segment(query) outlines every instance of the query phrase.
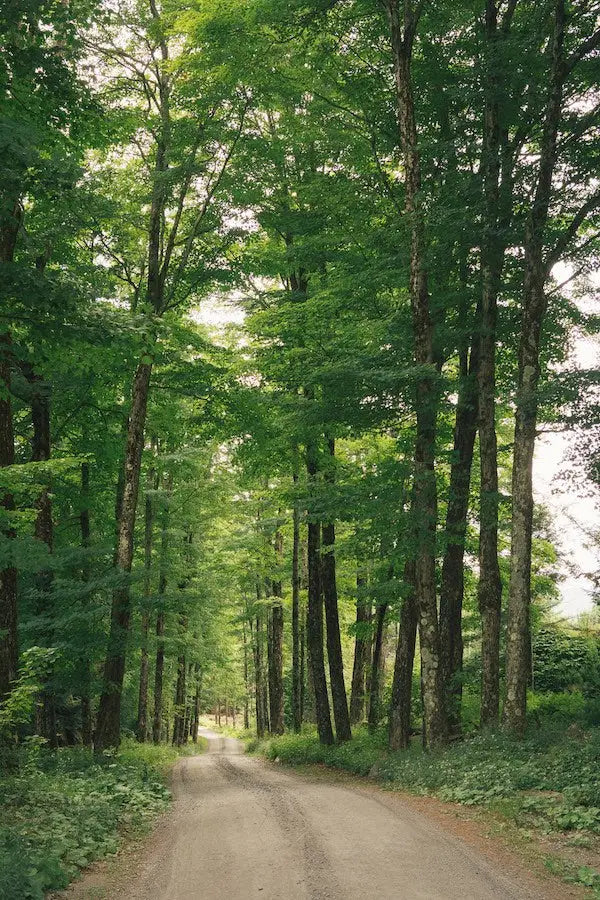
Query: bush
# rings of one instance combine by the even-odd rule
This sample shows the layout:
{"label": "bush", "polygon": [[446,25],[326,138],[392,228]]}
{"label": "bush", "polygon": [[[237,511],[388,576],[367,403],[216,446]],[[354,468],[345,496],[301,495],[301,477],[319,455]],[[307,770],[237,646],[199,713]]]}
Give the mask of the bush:
{"label": "bush", "polygon": [[355,737],[350,741],[330,746],[324,746],[320,744],[314,730],[306,731],[301,734],[289,734],[274,738],[260,745],[255,745],[253,749],[259,749],[270,759],[278,759],[285,763],[292,765],[321,764],[332,767],[340,768],[353,774],[366,775],[385,751],[386,734],[381,730],[372,735],[366,728],[360,728],[355,731]]}
{"label": "bush", "polygon": [[126,742],[117,753],[105,753],[100,759],[82,748],[64,748],[52,754],[40,748],[39,742],[30,742],[20,753],[18,773],[0,778],[0,805],[4,811],[0,829],[0,898],[19,898],[37,900],[50,890],[64,888],[88,863],[117,851],[122,832],[143,830],[168,804],[170,795],[165,785],[164,773],[179,755],[173,748]]}

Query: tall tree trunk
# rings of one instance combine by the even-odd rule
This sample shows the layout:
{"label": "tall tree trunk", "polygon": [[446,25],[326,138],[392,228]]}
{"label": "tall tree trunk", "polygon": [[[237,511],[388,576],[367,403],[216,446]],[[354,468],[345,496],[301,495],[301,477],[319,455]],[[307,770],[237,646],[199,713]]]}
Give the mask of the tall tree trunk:
{"label": "tall tree trunk", "polygon": [[478,601],[482,622],[482,681],[481,724],[491,726],[498,725],[499,716],[499,677],[500,631],[502,589],[498,557],[498,476],[495,410],[495,371],[497,303],[500,288],[504,249],[499,232],[500,176],[499,66],[498,51],[499,38],[497,0],[486,0],[485,33],[486,55],[484,81],[485,109],[482,163],[481,167],[485,214],[482,247],[482,316],[480,338],[479,395],[479,431],[481,480]]}
{"label": "tall tree trunk", "polygon": [[264,720],[264,715],[262,707],[261,677],[260,673],[261,669],[261,658],[259,642],[258,616],[253,621],[250,622],[254,667],[255,708],[256,718],[256,729],[258,739],[262,739],[265,733]]}
{"label": "tall tree trunk", "polygon": [[244,670],[244,728],[247,732],[250,726],[249,703],[249,676],[248,653],[247,626],[246,617],[242,621],[243,650]]}
{"label": "tall tree trunk", "polygon": [[433,345],[433,324],[431,318],[426,260],[427,246],[421,196],[420,158],[411,75],[412,49],[418,21],[418,14],[409,0],[403,6],[403,21],[401,25],[398,0],[385,0],[390,29],[398,110],[399,133],[405,171],[405,212],[411,227],[409,282],[413,329],[415,362],[421,373],[417,379],[416,394],[415,496],[413,506],[418,538],[415,565],[415,584],[419,615],[419,629],[423,676],[424,732],[427,745],[432,746],[445,742],[448,733],[437,608],[436,569],[437,492],[435,474],[435,447],[437,420],[438,392]]}
{"label": "tall tree trunk", "polygon": [[[333,744],[334,740],[325,671],[323,640],[323,599],[321,581],[320,541],[321,527],[320,522],[312,520],[313,514],[309,512],[308,531],[308,583],[307,638],[309,659],[315,698],[315,707],[319,739],[322,744]],[[310,443],[307,447],[307,469],[310,483],[314,492],[317,471],[316,447]]]}
{"label": "tall tree trunk", "polygon": [[165,655],[164,639],[165,625],[165,615],[163,610],[158,610],[156,622],[156,640],[157,638],[155,664],[153,729],[152,734],[154,744],[159,744],[161,739],[162,726],[163,704],[164,659]]}
{"label": "tall tree trunk", "polygon": [[[302,712],[301,695],[302,691],[301,678],[300,637],[300,580],[299,561],[300,539],[300,514],[297,500],[294,496],[293,515],[292,580],[292,712],[293,728],[296,733],[300,733],[302,721]],[[295,488],[297,488],[299,474],[294,470],[293,479]]]}
{"label": "tall tree trunk", "polygon": [[307,688],[306,683],[307,679],[306,674],[306,630],[307,612],[303,604],[300,610],[300,705],[300,720],[301,724],[305,720],[306,692]]}
{"label": "tall tree trunk", "polygon": [[[17,675],[18,661],[17,568],[10,564],[0,571],[0,702],[7,696]],[[11,392],[11,336],[9,330],[0,333],[0,467],[13,466],[15,460]],[[19,199],[6,202],[6,198],[0,207],[0,266],[9,265],[13,262],[16,243],[22,221],[23,211]],[[3,494],[0,504],[6,511],[14,510],[14,497],[8,492]],[[15,530],[10,527],[4,531],[4,538],[10,542],[17,536]]]}
{"label": "tall tree trunk", "polygon": [[165,494],[161,517],[161,539],[158,593],[158,609],[156,621],[156,646],[154,692],[153,740],[154,744],[159,744],[161,739],[163,711],[163,692],[165,647],[164,643],[165,623],[165,611],[163,606],[167,583],[167,565],[169,542],[168,530],[170,517],[169,502],[172,490],[172,476],[168,476],[165,482]]}
{"label": "tall tree trunk", "polygon": [[379,724],[381,717],[381,708],[382,680],[384,660],[383,658],[385,621],[389,602],[385,601],[377,606],[376,610],[373,652],[371,666],[370,689],[368,720],[369,729],[374,730]]}
{"label": "tall tree trunk", "polygon": [[269,729],[268,700],[267,680],[265,676],[265,668],[264,651],[265,647],[263,622],[264,614],[264,608],[262,604],[262,594],[259,576],[256,577],[256,590],[257,602],[255,622],[255,635],[254,652],[255,674],[257,737],[262,738]]}
{"label": "tall tree trunk", "polygon": [[[283,637],[284,625],[282,595],[282,582],[278,578],[272,584],[273,602],[271,610],[271,651],[269,659],[269,688],[270,710],[270,730],[272,734],[284,734],[284,701],[283,678]],[[278,566],[282,566],[283,538],[279,529],[275,536],[275,553]]]}
{"label": "tall tree trunk", "polygon": [[[0,571],[0,702],[7,696],[17,675],[18,659],[17,608],[17,568],[10,564]],[[0,338],[0,467],[13,466],[15,461],[11,395],[10,356],[10,336],[5,333]],[[8,491],[2,497],[1,504],[4,510],[10,511],[14,509],[14,498]],[[3,537],[10,543],[16,536],[15,530],[10,527],[4,531]]]}
{"label": "tall tree trunk", "polygon": [[153,539],[153,523],[154,513],[151,489],[159,486],[154,484],[155,474],[151,469],[148,474],[145,502],[144,533],[144,606],[142,611],[141,632],[141,652],[136,733],[138,742],[146,742],[148,734],[147,710],[148,702],[149,664],[148,643],[150,616],[150,600],[152,592],[151,580]]}
{"label": "tall tree trunk", "polygon": [[261,705],[263,713],[264,729],[267,733],[270,731],[269,681],[268,676],[268,629],[267,610],[264,608],[259,611],[257,619],[257,628],[261,648],[260,659],[261,664],[260,679]]}
{"label": "tall tree trunk", "polygon": [[[174,746],[182,746],[184,741],[185,723],[186,691],[186,677],[187,667],[185,654],[181,653],[178,658],[177,677],[174,707],[174,722],[172,738],[172,742]],[[181,629],[185,628],[183,621]]]}
{"label": "tall tree trunk", "polygon": [[[334,720],[337,740],[342,741],[350,740],[352,736],[345,683],[338,604],[335,552],[335,526],[333,522],[322,524],[321,569],[321,577],[325,611],[327,652],[329,667]],[[335,448],[334,439],[328,439],[330,463],[334,460]],[[326,477],[329,482],[333,482],[333,470],[327,470]]]}
{"label": "tall tree trunk", "polygon": [[[81,491],[80,524],[81,544],[84,555],[82,567],[82,580],[86,585],[90,579],[90,571],[88,553],[91,544],[90,509],[89,463],[83,462],[81,466]],[[93,743],[93,721],[91,705],[91,665],[89,656],[85,652],[80,661],[82,677],[81,698],[82,740],[85,747],[91,747]]]}
{"label": "tall tree trunk", "polygon": [[202,685],[202,671],[199,663],[195,663],[194,669],[195,677],[195,683],[194,704],[192,726],[192,739],[194,743],[197,743],[200,724],[200,701]]}
{"label": "tall tree trunk", "polygon": [[[32,367],[26,366],[23,370],[32,390],[31,405],[33,431],[32,438],[32,461],[44,463],[50,461],[51,449],[50,416],[50,387],[42,381],[41,377],[35,374]],[[49,563],[45,568],[36,573],[37,609],[41,620],[50,623],[43,626],[39,638],[41,644],[49,647],[52,642],[52,626],[53,618],[51,604],[53,572]],[[35,538],[47,545],[49,555],[53,549],[53,531],[51,490],[48,474],[44,474],[44,484],[36,502],[37,513],[35,524]],[[38,730],[47,740],[51,748],[55,748],[58,743],[56,720],[56,703],[51,680],[47,680],[42,686],[39,713]]]}
{"label": "tall tree trunk", "polygon": [[404,570],[405,595],[403,600],[395,662],[389,720],[389,748],[394,751],[408,748],[410,739],[412,685],[418,616],[414,585],[415,573],[415,565],[413,560],[407,560]]}
{"label": "tall tree trunk", "polygon": [[371,600],[366,596],[367,584],[366,579],[358,572],[356,581],[357,585],[357,594],[354,656],[350,706],[350,719],[352,724],[357,724],[363,720],[365,711],[366,670],[369,657],[369,649],[371,642],[371,636],[369,631],[371,619]]}
{"label": "tall tree trunk", "polygon": [[[132,394],[132,403],[124,465],[124,486],[119,523],[116,564],[125,579],[130,575],[133,557],[134,533],[145,422],[152,366],[150,362],[140,362],[135,375]],[[118,745],[120,737],[121,696],[125,669],[126,647],[131,617],[129,584],[126,582],[113,591],[109,639],[104,671],[104,683],[99,708],[95,743],[98,750]]]}
{"label": "tall tree trunk", "polygon": [[463,660],[462,615],[464,591],[464,555],[471,474],[477,425],[477,415],[478,405],[476,380],[479,354],[476,335],[469,359],[467,349],[461,352],[460,367],[461,371],[454,434],[454,442],[445,530],[446,546],[442,567],[440,599],[440,638],[444,681],[447,687],[449,724],[452,731],[457,732],[460,728],[460,709],[462,693],[462,682],[461,677]]}
{"label": "tall tree trunk", "polygon": [[524,246],[524,275],[518,381],[516,408],[512,490],[513,503],[510,581],[508,611],[506,661],[506,697],[503,714],[506,728],[521,736],[526,728],[526,694],[529,675],[532,525],[533,515],[532,469],[536,432],[538,399],[537,395],[540,372],[540,338],[546,306],[545,285],[548,269],[544,248],[544,236],[552,193],[552,185],[557,156],[557,140],[562,107],[564,81],[567,73],[564,46],[566,9],[564,0],[556,0],[554,7],[554,20],[550,85],[544,119],[536,188],[526,227]]}

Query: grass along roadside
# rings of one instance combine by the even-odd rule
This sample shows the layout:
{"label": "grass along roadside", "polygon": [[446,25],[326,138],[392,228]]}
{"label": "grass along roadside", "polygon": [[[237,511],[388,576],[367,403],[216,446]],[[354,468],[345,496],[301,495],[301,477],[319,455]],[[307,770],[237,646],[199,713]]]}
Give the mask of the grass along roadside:
{"label": "grass along roadside", "polygon": [[350,742],[329,747],[321,746],[313,730],[271,738],[263,742],[247,741],[248,750],[292,766],[323,765],[361,776],[370,775],[388,790],[400,790],[485,810],[507,838],[507,829],[513,833],[508,842],[514,847],[534,840],[537,854],[543,854],[548,869],[568,881],[586,887],[592,896],[600,897],[600,729],[594,728],[569,734],[553,728],[533,729],[524,741],[516,741],[500,733],[479,733],[440,751],[424,753],[418,741],[405,753],[387,753],[384,731],[370,733],[361,727]]}
{"label": "grass along roadside", "polygon": [[[182,752],[170,747],[125,741],[117,752],[103,754],[99,758],[82,748],[65,748],[52,753],[31,742],[20,750],[18,770],[0,775],[0,806],[3,812],[0,828],[0,900],[17,897],[26,900],[39,900],[49,891],[64,888],[90,863],[116,852],[124,839],[144,833],[171,801],[166,776]],[[201,752],[205,747],[205,741],[185,748],[184,753]]]}

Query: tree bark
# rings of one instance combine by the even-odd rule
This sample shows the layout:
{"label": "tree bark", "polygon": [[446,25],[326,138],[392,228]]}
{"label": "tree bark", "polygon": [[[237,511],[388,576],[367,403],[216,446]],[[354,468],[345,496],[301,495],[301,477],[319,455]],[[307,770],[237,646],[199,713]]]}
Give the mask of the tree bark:
{"label": "tree bark", "polygon": [[155,664],[154,693],[153,738],[153,744],[160,744],[162,730],[163,696],[164,664],[164,640],[165,620],[164,611],[160,610],[157,614],[156,625],[156,636],[157,642]]}
{"label": "tree bark", "polygon": [[[0,702],[7,696],[17,675],[18,665],[18,619],[17,596],[17,570],[14,564],[0,570]],[[8,330],[0,334],[0,467],[13,466],[15,461],[11,392],[11,335]],[[0,209],[0,266],[9,265],[13,262],[17,239],[22,222],[23,210],[18,198],[3,205]],[[8,513],[14,509],[14,497],[7,491],[0,500],[0,504]],[[16,536],[15,530],[10,527],[4,530],[4,538],[10,543]]]}
{"label": "tree bark", "polygon": [[[335,526],[333,522],[322,523],[321,566],[321,577],[325,611],[327,652],[329,667],[330,681],[336,737],[339,742],[350,740],[352,736],[345,683],[339,618],[335,552]],[[328,440],[330,462],[333,463],[335,447],[333,438]],[[326,477],[329,482],[333,482],[333,471],[327,470]]]}
{"label": "tree bark", "polygon": [[130,592],[127,579],[131,571],[134,543],[134,533],[145,422],[152,366],[150,362],[141,361],[138,366],[134,380],[132,394],[132,404],[124,465],[124,486],[119,523],[116,559],[116,564],[125,582],[113,591],[109,640],[104,672],[104,684],[99,706],[95,745],[98,750],[118,745],[120,740],[121,696],[125,669],[126,645],[131,621]]}
{"label": "tree bark", "polygon": [[[32,436],[32,462],[49,462],[51,454],[50,410],[50,387],[42,381],[41,377],[35,374],[31,366],[25,366],[24,373],[32,390],[31,407],[33,431]],[[51,609],[53,572],[48,565],[36,573],[35,582],[38,595],[36,603],[40,619],[50,622],[42,628],[38,638],[42,646],[51,646],[53,613]],[[37,514],[35,524],[35,538],[46,545],[49,556],[53,550],[53,529],[51,491],[48,474],[44,474],[44,485],[36,501]],[[50,676],[50,680],[46,680],[42,686],[38,716],[37,729],[46,739],[53,750],[58,744],[56,717],[56,702]]]}
{"label": "tree bark", "polygon": [[155,475],[152,469],[148,474],[147,487],[145,499],[144,538],[144,606],[142,611],[141,632],[141,652],[136,733],[138,742],[146,742],[148,734],[147,707],[148,703],[149,665],[148,640],[150,617],[151,579],[153,540],[153,522],[154,514],[152,497],[149,490],[159,486],[154,484]]}
{"label": "tree bark", "polygon": [[[90,579],[89,562],[87,554],[91,545],[90,506],[89,463],[85,462],[81,464],[81,494],[80,523],[81,544],[84,555],[82,567],[82,580],[86,585]],[[81,660],[82,682],[81,699],[82,741],[85,747],[91,747],[93,743],[93,721],[91,705],[91,666],[89,656],[85,653]]]}
{"label": "tree bark", "polygon": [[[292,579],[292,712],[293,728],[296,733],[300,733],[302,721],[301,695],[302,691],[301,680],[300,635],[300,583],[299,560],[300,538],[300,515],[297,501],[294,497],[293,516]],[[296,489],[299,476],[296,470],[293,475],[294,486]]]}
{"label": "tree bark", "polygon": [[[0,702],[7,696],[17,675],[18,661],[17,604],[17,570],[12,564],[0,571]],[[10,356],[10,335],[6,334],[0,335],[0,467],[13,466],[15,459],[11,395]],[[14,498],[8,491],[2,496],[1,505],[8,513],[14,509]],[[13,541],[17,532],[10,526],[4,532],[4,538],[9,542]]]}
{"label": "tree bark", "polygon": [[388,606],[388,602],[386,601],[376,606],[375,629],[371,668],[368,725],[370,730],[374,730],[379,724],[381,717],[381,702],[383,666],[384,662],[383,653],[384,644],[385,622]]}
{"label": "tree bark", "polygon": [[[184,742],[185,726],[186,690],[186,680],[187,666],[185,654],[180,654],[178,658],[177,678],[176,687],[174,709],[174,721],[172,739],[173,746],[182,746]],[[182,622],[182,630],[185,626]]]}
{"label": "tree bark", "polygon": [[[323,641],[323,600],[321,579],[320,541],[321,527],[320,522],[313,519],[313,515],[309,512],[308,531],[308,582],[307,639],[309,659],[315,698],[315,708],[319,738],[322,744],[328,745],[334,742],[325,669]],[[310,443],[307,447],[307,470],[310,482],[314,490],[317,471],[316,447]]]}
{"label": "tree bark", "polygon": [[442,664],[448,700],[449,728],[455,733],[460,730],[460,708],[462,693],[461,675],[463,662],[462,614],[464,591],[464,552],[472,466],[477,425],[477,372],[479,355],[476,335],[469,359],[467,350],[461,352],[460,366],[461,370],[454,433],[454,441],[445,529],[446,547],[442,566],[440,600],[440,637]]}
{"label": "tree bark", "polygon": [[409,747],[410,735],[412,687],[418,615],[414,587],[415,569],[414,560],[407,560],[404,570],[404,580],[406,593],[403,601],[400,622],[399,635],[396,652],[389,720],[389,748],[393,751],[405,749]]}
{"label": "tree bark", "polygon": [[564,0],[555,0],[550,83],[544,119],[536,188],[526,227],[524,246],[524,274],[518,382],[516,406],[512,491],[513,498],[510,583],[509,592],[506,657],[506,698],[503,713],[504,723],[509,730],[520,736],[524,733],[526,725],[526,696],[529,674],[532,530],[533,512],[532,469],[536,433],[538,400],[537,393],[540,374],[540,340],[546,306],[545,281],[548,275],[548,266],[544,257],[544,232],[547,223],[557,156],[557,145],[566,70],[564,45],[566,12]]}
{"label": "tree bark", "polygon": [[165,648],[164,643],[165,622],[164,597],[167,585],[167,562],[169,542],[168,528],[170,519],[169,502],[172,489],[172,476],[169,476],[165,482],[166,492],[161,518],[161,536],[160,565],[158,591],[158,609],[156,623],[156,647],[154,693],[153,744],[159,744],[161,739],[163,711],[163,692]]}
{"label": "tree bark", "polygon": [[[284,701],[283,678],[283,638],[284,624],[282,598],[282,581],[278,579],[273,582],[272,588],[273,594],[273,602],[271,610],[271,652],[269,656],[269,690],[270,712],[270,730],[272,734],[284,734]],[[277,563],[280,567],[283,550],[283,538],[281,532],[277,531],[275,538],[275,552]]]}
{"label": "tree bark", "polygon": [[247,627],[246,617],[242,621],[243,652],[244,668],[244,729],[248,732],[250,725],[249,702],[249,677],[248,654]]}
{"label": "tree bark", "polygon": [[350,706],[350,718],[351,724],[357,724],[363,720],[365,713],[366,670],[369,656],[369,648],[371,643],[370,634],[367,630],[370,626],[371,620],[371,603],[370,598],[366,597],[367,582],[363,576],[357,574],[357,595],[354,656]]}
{"label": "tree bark", "polygon": [[200,708],[200,702],[202,683],[202,671],[199,663],[195,663],[194,671],[195,673],[195,682],[194,705],[192,731],[192,739],[194,743],[197,743],[199,730]]}
{"label": "tree bark", "polygon": [[420,372],[416,382],[416,423],[414,515],[416,524],[418,549],[415,564],[415,585],[419,616],[419,630],[423,677],[424,729],[426,744],[432,746],[443,743],[448,733],[437,608],[436,571],[437,490],[435,475],[435,447],[437,420],[438,392],[433,345],[433,324],[431,319],[426,258],[427,246],[421,196],[420,159],[411,74],[412,48],[419,18],[410,0],[404,4],[403,21],[401,25],[398,0],[385,0],[389,20],[397,100],[400,143],[403,155],[405,176],[405,212],[411,228],[409,283],[413,329],[415,363]]}
{"label": "tree bark", "polygon": [[502,587],[498,557],[498,477],[495,411],[495,369],[497,304],[503,266],[504,248],[499,232],[500,218],[500,140],[498,46],[500,37],[497,18],[497,0],[486,0],[484,92],[485,99],[483,149],[481,171],[485,213],[482,246],[482,315],[480,335],[479,409],[480,477],[481,482],[478,603],[482,621],[482,682],[481,725],[497,726],[499,718],[499,677],[500,631]]}

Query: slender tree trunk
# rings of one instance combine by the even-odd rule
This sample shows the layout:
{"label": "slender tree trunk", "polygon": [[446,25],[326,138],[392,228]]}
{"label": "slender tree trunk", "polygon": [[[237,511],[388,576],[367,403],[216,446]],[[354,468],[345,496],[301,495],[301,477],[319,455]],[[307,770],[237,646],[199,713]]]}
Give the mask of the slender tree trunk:
{"label": "slender tree trunk", "polygon": [[388,606],[387,601],[378,605],[376,609],[374,641],[371,670],[368,721],[369,729],[374,730],[379,724],[381,717],[381,701],[383,666],[384,662],[383,655],[385,626],[385,622]]}
{"label": "slender tree trunk", "polygon": [[[17,675],[18,659],[17,608],[17,568],[10,564],[0,571],[0,702],[7,696]],[[10,371],[10,336],[6,333],[0,336],[0,466],[5,467],[14,465],[14,440],[10,386],[11,382]],[[1,505],[7,512],[14,509],[13,495],[7,492],[2,496]],[[4,533],[4,537],[9,543],[14,540],[16,534],[13,528],[7,528]]]}
{"label": "slender tree trunk", "polygon": [[[322,524],[321,567],[321,577],[325,611],[327,652],[329,667],[334,720],[337,740],[341,742],[352,738],[347,697],[344,679],[344,672],[338,604],[335,552],[335,526],[333,522]],[[328,439],[330,463],[333,464],[335,449],[334,439]],[[332,483],[334,479],[333,470],[327,470],[326,475],[327,480]]]}
{"label": "slender tree trunk", "polygon": [[262,609],[258,617],[257,622],[261,651],[260,657],[261,665],[260,679],[261,703],[263,713],[264,729],[266,732],[270,732],[270,719],[268,665],[268,637],[267,630],[268,626],[266,609]]}
{"label": "slender tree trunk", "polygon": [[415,584],[419,615],[419,629],[423,676],[424,730],[427,745],[432,746],[445,742],[448,733],[437,608],[436,569],[437,492],[435,474],[435,445],[437,421],[438,390],[433,347],[433,324],[431,318],[426,260],[427,246],[421,196],[420,157],[412,85],[411,68],[412,50],[418,19],[411,0],[403,5],[403,21],[401,25],[398,0],[385,0],[390,28],[398,111],[399,132],[405,172],[405,212],[411,227],[411,239],[409,283],[413,326],[415,362],[422,372],[416,383],[416,425],[414,514],[418,538],[415,565]]}
{"label": "slender tree trunk", "polygon": [[242,622],[243,652],[244,668],[244,729],[248,731],[250,726],[249,705],[249,677],[248,654],[247,629],[246,619],[244,618]]}
{"label": "slender tree trunk", "polygon": [[[17,675],[18,663],[17,568],[10,564],[0,571],[0,702],[7,696]],[[15,460],[11,392],[11,335],[9,331],[0,333],[0,467],[12,466]],[[13,262],[16,244],[23,217],[23,210],[19,199],[3,198],[4,202],[0,205],[0,267]],[[14,498],[8,491],[0,498],[0,503],[6,511],[14,510]],[[10,543],[16,536],[15,529],[8,527],[3,535]]]}
{"label": "slender tree trunk", "polygon": [[[24,371],[32,390],[31,408],[33,429],[32,444],[32,461],[41,463],[50,461],[51,451],[50,408],[50,388],[28,365]],[[51,491],[48,474],[44,478],[44,484],[36,502],[37,512],[35,526],[35,538],[47,546],[49,555],[53,552],[53,529]],[[50,679],[43,684],[41,692],[41,715],[38,730],[47,740],[50,747],[55,749],[58,744],[56,717],[56,703],[52,684]],[[40,618],[53,623],[53,618],[51,606],[53,573],[50,564],[36,574],[35,582],[38,595],[36,603]],[[43,626],[43,632],[38,637],[43,646],[52,646],[52,624]]]}
{"label": "slender tree trunk", "polygon": [[257,575],[256,584],[257,606],[255,621],[255,638],[254,651],[255,673],[256,701],[257,735],[261,739],[269,728],[268,711],[268,698],[267,681],[265,677],[264,648],[263,620],[264,612],[261,602],[261,591],[260,580]]}
{"label": "slender tree trunk", "polygon": [[371,619],[371,603],[370,598],[366,597],[367,582],[363,576],[357,573],[357,596],[354,657],[350,706],[350,719],[352,724],[357,724],[363,720],[365,713],[366,670],[369,656],[369,647],[371,643],[369,630]]}
{"label": "slender tree trunk", "polygon": [[491,726],[498,725],[500,688],[499,683],[500,630],[502,588],[498,557],[498,477],[495,408],[495,372],[497,301],[500,288],[504,251],[499,233],[500,173],[500,146],[498,50],[497,0],[486,0],[485,34],[486,59],[484,81],[485,103],[483,153],[481,166],[485,213],[482,247],[482,315],[480,339],[479,392],[479,432],[481,480],[478,601],[482,622],[482,683],[481,724]]}
{"label": "slender tree trunk", "polygon": [[[131,571],[133,552],[134,531],[147,405],[152,367],[151,363],[140,362],[134,379],[131,410],[124,466],[124,487],[119,524],[117,551],[117,567],[126,579]],[[99,707],[96,735],[96,746],[98,750],[118,745],[120,738],[121,695],[125,668],[126,644],[130,626],[131,613],[129,584],[126,582],[113,591],[109,640],[104,672],[104,684]]]}
{"label": "slender tree trunk", "polygon": [[[80,524],[81,544],[84,555],[82,567],[82,580],[86,585],[90,579],[89,561],[87,554],[91,545],[90,509],[89,463],[85,462],[81,464],[81,495]],[[81,701],[82,741],[85,747],[91,747],[93,743],[93,727],[91,703],[91,666],[89,656],[85,653],[80,662],[82,675]]]}
{"label": "slender tree trunk", "polygon": [[[307,638],[309,659],[315,698],[315,707],[318,733],[320,742],[326,745],[334,743],[325,668],[323,641],[323,600],[321,580],[320,538],[321,526],[319,521],[311,521],[312,513],[309,513],[308,530],[308,583]],[[307,471],[311,485],[314,490],[317,473],[316,447],[310,443],[307,447]]]}
{"label": "slender tree trunk", "polygon": [[333,523],[322,524],[322,548],[329,548],[321,556],[321,574],[324,600],[327,641],[327,651],[336,735],[337,741],[346,741],[352,738],[345,683],[339,619],[335,555],[335,527]]}
{"label": "slender tree trunk", "polygon": [[195,683],[194,704],[192,730],[192,739],[194,743],[197,743],[198,739],[200,712],[200,702],[202,683],[202,671],[199,663],[195,663],[194,671],[195,673]]}
{"label": "slender tree trunk", "polygon": [[[300,545],[300,516],[297,499],[294,497],[293,516],[292,576],[292,716],[294,732],[299,733],[301,729],[302,719],[301,696],[302,691],[301,676],[302,665],[300,655],[300,617],[299,613],[300,593],[299,553]],[[294,472],[293,477],[294,485],[296,489],[298,481],[298,473]]]}
{"label": "slender tree trunk", "polygon": [[154,485],[154,473],[151,469],[148,474],[147,489],[145,498],[144,547],[144,607],[142,611],[141,632],[141,654],[136,733],[138,742],[145,742],[147,738],[148,727],[147,716],[149,673],[148,637],[149,633],[151,586],[152,555],[153,543],[153,503],[150,491]]}
{"label": "slender tree trunk", "polygon": [[300,613],[300,722],[303,723],[305,716],[306,694],[306,629],[307,613],[303,604]]}
{"label": "slender tree trunk", "polygon": [[[283,636],[284,626],[281,579],[273,581],[273,603],[271,611],[271,652],[269,662],[270,731],[274,734],[284,734],[284,702],[283,679]],[[283,549],[283,538],[281,532],[277,531],[275,538],[275,553],[278,565],[281,566]]]}
{"label": "slender tree trunk", "polygon": [[154,744],[159,744],[161,739],[163,706],[164,657],[165,658],[164,642],[165,620],[164,611],[160,610],[157,614],[156,625],[156,640],[157,638],[155,665],[154,692],[154,704],[153,727],[152,735]]}
{"label": "slender tree trunk", "polygon": [[186,689],[186,676],[187,668],[186,659],[184,654],[180,654],[178,658],[177,679],[176,686],[174,710],[174,722],[172,740],[173,746],[182,746],[184,741],[185,723]]}
{"label": "slender tree trunk", "polygon": [[159,605],[156,622],[156,646],[154,694],[153,739],[154,744],[159,744],[161,739],[163,711],[163,692],[165,647],[164,643],[165,621],[165,612],[163,606],[167,583],[167,562],[169,542],[168,528],[170,515],[169,506],[169,501],[172,489],[172,476],[169,476],[165,484],[166,492],[161,518],[161,534],[160,565],[158,591],[158,601]]}
{"label": "slender tree trunk", "polygon": [[258,618],[254,618],[254,629],[252,619],[250,624],[254,666],[255,707],[256,719],[256,728],[258,740],[264,738],[264,718],[262,708],[261,688],[260,679],[260,670],[261,666],[259,640]]}
{"label": "slender tree trunk", "polygon": [[545,282],[548,275],[548,264],[545,258],[544,237],[552,194],[552,183],[556,165],[558,132],[562,108],[564,82],[567,72],[564,47],[566,8],[565,0],[556,0],[554,7],[554,22],[550,84],[544,119],[536,188],[526,228],[524,247],[524,275],[518,383],[516,410],[512,486],[513,503],[511,557],[506,656],[506,697],[503,715],[506,728],[520,736],[526,728],[526,695],[529,676],[532,524],[533,514],[532,467],[536,433],[538,400],[537,393],[540,374],[540,339],[546,307]]}
{"label": "slender tree trunk", "polygon": [[408,560],[405,565],[404,573],[405,595],[403,599],[395,662],[389,720],[389,748],[394,751],[408,748],[410,738],[412,685],[418,616],[414,587],[415,568],[413,560]]}
{"label": "slender tree trunk", "polygon": [[460,730],[460,709],[462,693],[462,682],[461,677],[463,660],[462,615],[464,591],[464,552],[472,465],[477,424],[477,382],[478,350],[476,336],[469,362],[466,349],[461,355],[461,371],[454,434],[454,442],[445,530],[446,546],[442,567],[440,601],[440,636],[443,672],[449,700],[448,711],[451,731],[456,732]]}

